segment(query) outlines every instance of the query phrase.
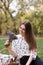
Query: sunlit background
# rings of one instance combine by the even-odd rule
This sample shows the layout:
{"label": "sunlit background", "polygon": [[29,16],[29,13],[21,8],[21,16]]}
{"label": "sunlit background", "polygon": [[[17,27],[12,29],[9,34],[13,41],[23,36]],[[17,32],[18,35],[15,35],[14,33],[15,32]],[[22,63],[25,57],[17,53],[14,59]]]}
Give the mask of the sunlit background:
{"label": "sunlit background", "polygon": [[[24,21],[22,20],[26,20],[24,19],[29,20],[30,20],[31,24],[32,22],[33,31],[36,37],[37,45],[38,51],[38,55],[43,61],[43,0],[0,0],[0,52],[1,50],[1,49],[5,48],[4,44],[7,39],[9,38],[6,33],[8,29],[9,30],[13,32],[16,34],[20,33],[19,32],[18,29],[20,24],[22,24],[20,23]],[[0,53],[9,54],[7,50],[5,50]]]}

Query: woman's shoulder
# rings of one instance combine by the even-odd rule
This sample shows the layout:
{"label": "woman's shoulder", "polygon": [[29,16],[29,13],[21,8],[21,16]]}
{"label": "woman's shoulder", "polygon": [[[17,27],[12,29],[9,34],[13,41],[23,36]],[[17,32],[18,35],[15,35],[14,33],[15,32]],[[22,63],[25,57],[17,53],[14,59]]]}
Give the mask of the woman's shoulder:
{"label": "woman's shoulder", "polygon": [[17,36],[17,38],[21,38],[23,37],[19,34],[15,36]]}
{"label": "woman's shoulder", "polygon": [[22,36],[20,34],[16,35],[17,37],[18,38],[14,40],[11,42],[16,42],[20,40],[21,38],[22,40]]}

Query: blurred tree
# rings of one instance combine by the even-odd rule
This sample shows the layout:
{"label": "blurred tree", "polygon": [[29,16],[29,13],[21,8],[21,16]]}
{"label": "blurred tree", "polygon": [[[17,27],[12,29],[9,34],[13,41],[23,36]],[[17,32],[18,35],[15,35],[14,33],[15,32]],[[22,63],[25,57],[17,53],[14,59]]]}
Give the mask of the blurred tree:
{"label": "blurred tree", "polygon": [[[14,0],[0,0],[0,35],[2,33],[2,35],[5,35],[5,33],[7,29],[10,29],[11,31],[16,32],[18,33],[19,24],[21,24],[22,21],[23,21],[24,19],[27,19],[30,20],[33,25],[33,29],[34,29],[35,34],[37,33],[38,34],[43,32],[43,11],[42,11],[43,7],[42,6],[43,6],[43,4],[42,3],[43,1],[42,0],[28,0],[26,1],[26,0],[16,0],[17,1],[17,5],[16,8],[18,8],[18,12],[16,16],[11,15],[15,12],[15,10],[11,10],[9,8],[11,2]],[[34,8],[34,11],[32,11],[30,10],[30,6],[34,6],[35,8]],[[40,5],[40,4],[42,4]],[[42,9],[41,8],[42,7]],[[18,7],[19,6],[19,7]],[[40,6],[41,6],[41,7]]]}
{"label": "blurred tree", "polygon": [[5,33],[8,28],[12,30],[11,28],[13,25],[14,24],[15,25],[17,23],[14,22],[15,20],[13,16],[12,15],[13,12],[15,12],[15,9],[14,11],[10,11],[9,7],[10,3],[14,0],[0,0],[0,35],[2,32],[2,35],[5,35]]}
{"label": "blurred tree", "polygon": [[32,11],[30,15],[30,16],[25,17],[25,19],[29,19],[32,24],[33,28],[33,30],[36,35],[43,36],[43,12],[41,11],[37,12],[39,11]]}

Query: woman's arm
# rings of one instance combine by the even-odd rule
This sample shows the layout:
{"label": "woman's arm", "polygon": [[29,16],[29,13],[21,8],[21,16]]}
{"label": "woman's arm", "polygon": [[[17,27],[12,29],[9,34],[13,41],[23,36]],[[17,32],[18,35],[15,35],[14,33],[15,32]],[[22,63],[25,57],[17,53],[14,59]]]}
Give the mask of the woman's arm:
{"label": "woman's arm", "polygon": [[9,40],[8,39],[5,43],[6,48],[13,57],[16,57],[18,55],[11,49]]}
{"label": "woman's arm", "polygon": [[35,50],[31,50],[31,53],[29,58],[26,64],[26,65],[30,65],[32,61],[36,59],[37,53],[37,49],[33,49]]}
{"label": "woman's arm", "polygon": [[8,47],[7,48],[7,49],[9,52],[13,57],[17,57],[17,54],[12,50],[10,46]]}
{"label": "woman's arm", "polygon": [[33,58],[34,57],[30,56],[26,64],[26,65],[30,65],[31,61],[32,63]]}

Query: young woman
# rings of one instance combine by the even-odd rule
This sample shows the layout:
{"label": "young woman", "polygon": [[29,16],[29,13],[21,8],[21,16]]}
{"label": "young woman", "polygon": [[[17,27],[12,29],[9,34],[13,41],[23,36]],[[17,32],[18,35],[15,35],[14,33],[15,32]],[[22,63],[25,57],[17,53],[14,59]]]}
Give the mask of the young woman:
{"label": "young woman", "polygon": [[[10,42],[9,43],[9,39],[5,44],[5,45],[9,45],[8,47],[6,47],[9,52],[13,57],[14,60],[18,61],[19,59],[20,65],[43,65],[43,62],[38,58],[37,53],[37,47],[34,33],[33,32],[31,24],[29,21],[26,20],[24,21],[23,22],[20,26],[19,29],[19,35],[17,35],[17,37],[18,39],[13,40],[12,43],[12,48],[10,48]],[[11,60],[11,57],[9,56],[10,59],[8,60]],[[6,57],[7,57],[7,56],[6,55]],[[5,59],[6,59],[6,58],[5,57]],[[7,63],[7,62],[6,61],[6,63]]]}
{"label": "young woman", "polygon": [[20,60],[20,64],[23,65],[43,65],[42,61],[38,58],[37,53],[37,47],[34,33],[33,32],[31,23],[29,21],[25,20],[26,21],[22,21],[24,22],[20,25],[19,30],[19,35],[17,36],[18,38],[18,40],[13,40],[12,43],[12,50],[17,53],[16,59],[17,58],[21,59]]}
{"label": "young woman", "polygon": [[[25,41],[25,42],[20,45],[24,44],[23,46],[25,51],[23,57],[20,60],[21,65],[43,65],[42,61],[38,58],[38,56],[37,56],[37,45],[36,45],[36,39],[35,39],[35,36],[33,32],[31,23],[29,21],[25,21],[21,24],[21,26],[20,26],[19,30],[20,30],[20,33]],[[26,46],[26,43],[28,46]],[[24,45],[25,45],[25,48]],[[25,43],[25,44],[24,43]],[[27,47],[27,48],[26,48]],[[25,49],[26,49],[26,50]]]}

